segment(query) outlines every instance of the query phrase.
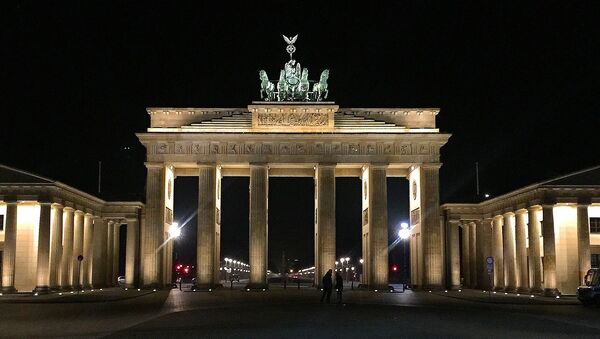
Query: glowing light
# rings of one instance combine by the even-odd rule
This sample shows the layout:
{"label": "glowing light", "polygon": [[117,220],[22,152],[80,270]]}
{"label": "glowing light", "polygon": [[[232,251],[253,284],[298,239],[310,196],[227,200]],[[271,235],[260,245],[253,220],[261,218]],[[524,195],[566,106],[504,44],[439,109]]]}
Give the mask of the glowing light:
{"label": "glowing light", "polygon": [[376,290],[375,288],[374,292],[378,292],[377,288]]}
{"label": "glowing light", "polygon": [[58,294],[60,295],[61,297],[63,293],[62,292]]}
{"label": "glowing light", "polygon": [[181,234],[181,230],[179,227],[178,223],[173,223],[169,228],[168,233],[170,238],[176,238],[180,236]]}
{"label": "glowing light", "polygon": [[559,297],[557,294],[556,299],[560,299],[560,295]]}
{"label": "glowing light", "polygon": [[362,258],[359,260],[360,264],[363,264],[364,260]]}
{"label": "glowing light", "polygon": [[137,290],[138,292],[142,290],[138,288]]}
{"label": "glowing light", "polygon": [[460,290],[459,288],[458,292],[462,292],[461,288]]}
{"label": "glowing light", "polygon": [[530,298],[534,298],[534,295],[530,295]]}
{"label": "glowing light", "polygon": [[153,292],[156,292],[156,289],[153,289]]}
{"label": "glowing light", "polygon": [[70,294],[74,294],[74,291],[71,291]]}
{"label": "glowing light", "polygon": [[34,296],[38,296],[38,295],[37,291],[34,295]]}
{"label": "glowing light", "polygon": [[484,195],[485,198],[489,198],[490,196],[490,194],[486,193]]}
{"label": "glowing light", "polygon": [[408,226],[408,223],[404,222],[402,223],[401,224],[401,228],[398,232],[398,236],[401,240],[405,240],[409,238],[411,232]]}

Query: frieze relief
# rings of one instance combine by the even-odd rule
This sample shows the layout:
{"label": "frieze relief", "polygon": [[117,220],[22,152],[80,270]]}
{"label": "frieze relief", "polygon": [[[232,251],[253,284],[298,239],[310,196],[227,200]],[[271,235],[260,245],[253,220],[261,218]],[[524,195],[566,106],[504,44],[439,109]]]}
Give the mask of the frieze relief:
{"label": "frieze relief", "polygon": [[281,113],[261,112],[257,112],[257,121],[259,127],[266,126],[327,126],[329,121],[329,117],[328,113],[306,112],[285,112]]}
{"label": "frieze relief", "polygon": [[207,154],[218,155],[222,154],[231,155],[255,154],[272,155],[351,155],[363,156],[368,155],[413,156],[439,156],[440,145],[435,143],[377,142],[351,142],[347,143],[339,142],[314,142],[314,143],[286,141],[287,142],[195,142],[191,143],[177,142],[172,143],[158,142],[149,148],[153,154]]}

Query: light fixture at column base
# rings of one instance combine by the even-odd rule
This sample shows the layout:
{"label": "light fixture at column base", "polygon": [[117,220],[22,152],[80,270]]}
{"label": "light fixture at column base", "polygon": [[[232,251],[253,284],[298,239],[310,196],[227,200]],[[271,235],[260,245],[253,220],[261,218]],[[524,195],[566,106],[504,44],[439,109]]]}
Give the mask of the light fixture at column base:
{"label": "light fixture at column base", "polygon": [[46,294],[50,293],[50,288],[47,286],[37,286],[33,291],[34,293],[41,294]]}
{"label": "light fixture at column base", "polygon": [[265,291],[269,289],[268,284],[251,284],[253,283],[246,285],[244,288],[245,291]]}

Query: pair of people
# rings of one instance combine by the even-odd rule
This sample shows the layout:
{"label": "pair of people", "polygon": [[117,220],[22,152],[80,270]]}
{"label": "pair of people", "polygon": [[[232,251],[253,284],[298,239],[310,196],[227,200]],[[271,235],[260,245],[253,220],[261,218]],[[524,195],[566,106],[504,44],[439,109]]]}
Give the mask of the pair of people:
{"label": "pair of people", "polygon": [[[323,276],[322,281],[322,286],[323,292],[321,298],[321,303],[326,299],[327,303],[330,303],[331,295],[333,287],[332,275],[332,271],[330,268],[327,273]],[[337,292],[337,302],[340,303],[342,302],[343,284],[343,279],[340,273],[336,271],[335,282],[335,288]]]}

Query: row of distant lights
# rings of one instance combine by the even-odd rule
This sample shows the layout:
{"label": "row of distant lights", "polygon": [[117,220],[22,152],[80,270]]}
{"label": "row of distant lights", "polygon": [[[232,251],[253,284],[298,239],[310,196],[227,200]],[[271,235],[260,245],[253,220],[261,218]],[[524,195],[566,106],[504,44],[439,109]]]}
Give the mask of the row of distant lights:
{"label": "row of distant lights", "polygon": [[247,264],[237,260],[235,260],[228,258],[224,258],[224,260],[227,264],[228,263],[235,265],[239,265],[243,267],[249,267],[251,266]]}
{"label": "row of distant lights", "polygon": [[[244,272],[248,273],[251,271],[247,269],[233,268],[229,268],[233,271]],[[220,267],[220,271],[226,271],[227,269],[227,267]]]}
{"label": "row of distant lights", "polygon": [[[536,296],[532,294],[528,296],[531,298],[533,298]],[[488,291],[487,290],[483,290],[482,293],[488,293]],[[560,296],[558,295],[554,298],[559,299],[560,299]],[[507,292],[502,293],[505,295],[506,295],[510,294]],[[497,291],[494,291],[491,293],[496,294],[497,294]],[[516,296],[521,296],[521,294],[519,293],[517,293]],[[459,288],[458,292],[462,292],[461,288],[460,290]],[[443,291],[446,293],[448,293],[448,290]],[[431,290],[427,291],[430,293],[433,291]]]}

